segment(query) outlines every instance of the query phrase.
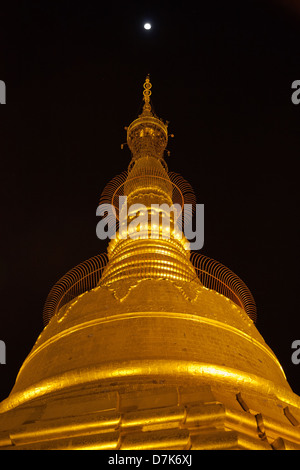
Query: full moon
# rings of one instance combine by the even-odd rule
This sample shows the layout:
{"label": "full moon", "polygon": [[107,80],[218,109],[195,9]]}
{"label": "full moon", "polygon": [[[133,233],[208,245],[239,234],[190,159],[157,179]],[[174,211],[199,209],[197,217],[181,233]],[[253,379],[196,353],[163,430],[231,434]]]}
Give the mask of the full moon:
{"label": "full moon", "polygon": [[144,29],[149,30],[151,29],[151,24],[149,23],[145,23],[144,25]]}

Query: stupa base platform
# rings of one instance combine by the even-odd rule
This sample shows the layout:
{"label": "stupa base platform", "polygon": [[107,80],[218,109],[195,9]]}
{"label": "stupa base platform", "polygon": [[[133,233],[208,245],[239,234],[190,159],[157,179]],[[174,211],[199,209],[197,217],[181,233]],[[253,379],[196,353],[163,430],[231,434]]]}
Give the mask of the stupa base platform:
{"label": "stupa base platform", "polygon": [[81,450],[85,449],[106,450],[227,450],[283,450],[300,449],[300,409],[275,397],[266,399],[259,394],[242,391],[235,387],[230,386],[210,385],[204,383],[194,387],[181,385],[150,383],[144,385],[134,384],[130,386],[90,384],[79,388],[75,387],[31,400],[24,404],[0,414],[0,450]]}

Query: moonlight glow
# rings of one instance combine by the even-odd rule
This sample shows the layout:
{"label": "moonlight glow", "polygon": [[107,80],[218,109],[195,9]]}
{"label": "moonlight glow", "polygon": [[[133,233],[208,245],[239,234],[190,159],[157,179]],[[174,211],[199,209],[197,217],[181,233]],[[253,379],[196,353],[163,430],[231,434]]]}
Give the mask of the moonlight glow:
{"label": "moonlight glow", "polygon": [[144,25],[144,29],[149,30],[151,29],[151,24],[149,23],[145,23]]}

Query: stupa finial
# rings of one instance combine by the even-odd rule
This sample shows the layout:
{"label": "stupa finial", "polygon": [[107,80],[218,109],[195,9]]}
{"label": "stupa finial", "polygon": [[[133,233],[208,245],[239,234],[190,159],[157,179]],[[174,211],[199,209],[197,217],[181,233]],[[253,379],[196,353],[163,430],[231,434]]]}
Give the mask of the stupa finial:
{"label": "stupa finial", "polygon": [[143,85],[143,96],[144,104],[142,113],[126,128],[127,132],[127,142],[132,154],[132,159],[136,160],[141,157],[154,157],[159,159],[163,159],[164,151],[166,147],[168,139],[168,133],[167,122],[166,124],[156,116],[150,103],[151,90],[152,86],[150,79],[150,75],[148,74]]}
{"label": "stupa finial", "polygon": [[143,113],[146,112],[151,112],[150,96],[152,93],[151,91],[152,85],[150,81],[150,77],[149,73],[146,77],[145,83],[143,85],[144,89],[143,93],[144,99]]}

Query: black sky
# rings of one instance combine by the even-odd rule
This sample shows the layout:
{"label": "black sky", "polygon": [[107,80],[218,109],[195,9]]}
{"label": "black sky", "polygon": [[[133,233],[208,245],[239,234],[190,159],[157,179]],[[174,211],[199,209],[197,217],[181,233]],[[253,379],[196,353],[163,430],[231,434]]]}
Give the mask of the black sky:
{"label": "black sky", "polygon": [[[300,78],[300,13],[278,1],[151,2],[60,1],[26,1],[4,3],[0,8],[1,24],[0,79],[5,81],[7,89],[7,104],[1,107],[1,168],[0,183],[1,205],[1,261],[0,274],[1,298],[0,339],[6,342],[8,364],[0,366],[0,400],[8,395],[21,365],[42,329],[42,308],[50,288],[68,270],[82,261],[106,249],[107,243],[96,238],[96,209],[102,189],[114,175],[126,169],[130,159],[129,150],[120,150],[120,144],[126,140],[125,128],[141,110],[143,82],[147,73],[151,75],[154,108],[158,116],[170,121],[169,130],[176,135],[167,145],[172,154],[166,159],[170,170],[181,173],[193,186],[199,203],[205,203],[205,243],[202,252],[226,265],[243,279],[254,295],[258,310],[257,327],[282,364],[292,389],[300,395],[299,367],[291,362],[291,343],[300,337],[298,297],[299,181],[300,107],[291,103],[291,83]],[[146,32],[142,25],[147,20],[152,23],[152,29]]]}

